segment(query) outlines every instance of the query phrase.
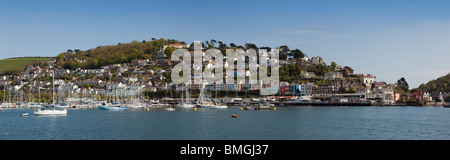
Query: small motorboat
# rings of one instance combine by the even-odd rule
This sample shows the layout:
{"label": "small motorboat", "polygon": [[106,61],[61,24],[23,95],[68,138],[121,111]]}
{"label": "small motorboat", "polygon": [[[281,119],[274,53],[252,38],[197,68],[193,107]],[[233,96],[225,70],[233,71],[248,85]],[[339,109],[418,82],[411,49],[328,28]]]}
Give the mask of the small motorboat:
{"label": "small motorboat", "polygon": [[128,110],[128,108],[119,106],[112,106],[104,107],[106,106],[101,106],[97,108],[100,108],[98,109],[105,110],[112,110],[116,111],[121,110]]}
{"label": "small motorboat", "polygon": [[28,116],[28,113],[23,113],[21,114],[19,115],[21,116]]}
{"label": "small motorboat", "polygon": [[233,113],[231,117],[233,118],[237,118],[237,113],[234,113],[234,115]]}

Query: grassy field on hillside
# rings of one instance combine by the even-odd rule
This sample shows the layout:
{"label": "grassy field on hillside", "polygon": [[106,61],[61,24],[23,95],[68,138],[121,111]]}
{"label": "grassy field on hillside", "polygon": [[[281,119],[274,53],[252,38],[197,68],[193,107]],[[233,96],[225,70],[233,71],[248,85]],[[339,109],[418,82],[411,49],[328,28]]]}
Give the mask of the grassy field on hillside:
{"label": "grassy field on hillside", "polygon": [[23,69],[28,65],[32,64],[35,61],[39,61],[44,62],[53,59],[52,57],[25,57],[23,58],[13,58],[0,60],[0,73],[2,73],[5,71],[13,69]]}

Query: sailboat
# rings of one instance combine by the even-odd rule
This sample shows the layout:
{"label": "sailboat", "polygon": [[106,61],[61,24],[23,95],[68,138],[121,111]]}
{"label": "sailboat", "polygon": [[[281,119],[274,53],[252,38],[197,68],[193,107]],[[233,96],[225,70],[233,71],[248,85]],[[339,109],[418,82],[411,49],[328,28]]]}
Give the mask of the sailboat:
{"label": "sailboat", "polygon": [[127,99],[127,104],[126,102],[125,107],[130,108],[145,108],[146,106],[145,104],[141,102],[142,100],[143,99],[139,98],[140,88],[138,88],[136,93],[134,94],[136,95],[133,95],[131,100],[129,102]]}
{"label": "sailboat", "polygon": [[[59,115],[63,116],[67,115],[67,110],[65,109],[61,110],[57,110],[55,109],[54,92],[54,71],[52,71],[52,83],[53,87],[52,90],[53,104],[46,106],[46,108],[43,108],[35,110],[34,115],[37,116],[54,116]],[[49,108],[53,108],[54,109],[49,109]]]}
{"label": "sailboat", "polygon": [[211,102],[211,98],[208,97],[205,92],[205,83],[203,83],[201,91],[197,101],[197,105],[203,108],[218,109],[220,109],[229,108],[225,105],[221,105],[216,103]]}
{"label": "sailboat", "polygon": [[[177,105],[176,104],[176,108],[194,108],[194,105],[189,102],[190,100],[189,92],[187,90],[186,97],[187,100],[184,100],[183,95],[184,88],[183,88],[182,89],[182,96],[181,103]],[[182,86],[183,87],[183,84]]]}
{"label": "sailboat", "polygon": [[[104,102],[106,103],[102,103],[102,105],[98,107],[99,109],[104,110],[128,110],[128,108],[124,107],[123,107],[118,103],[108,103]],[[110,85],[109,85],[112,91],[111,82],[111,74],[110,77]]]}
{"label": "sailboat", "polygon": [[39,98],[37,103],[35,102],[34,102],[30,104],[30,108],[41,108],[42,106],[40,102],[39,102],[41,99],[40,90],[41,88],[39,84],[38,83],[37,91],[38,89]]}

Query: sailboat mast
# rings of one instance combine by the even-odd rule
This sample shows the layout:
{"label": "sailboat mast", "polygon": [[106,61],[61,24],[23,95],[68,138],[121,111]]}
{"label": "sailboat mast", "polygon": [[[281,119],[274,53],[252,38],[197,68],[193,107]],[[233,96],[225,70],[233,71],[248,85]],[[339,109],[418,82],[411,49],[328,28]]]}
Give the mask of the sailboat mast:
{"label": "sailboat mast", "polygon": [[39,101],[38,99],[40,105],[41,102],[41,98],[40,89],[40,81],[38,84],[38,93]]}
{"label": "sailboat mast", "polygon": [[55,105],[54,90],[54,70],[52,70],[52,88],[53,86],[52,91],[52,99],[53,105],[55,108],[54,104]]}

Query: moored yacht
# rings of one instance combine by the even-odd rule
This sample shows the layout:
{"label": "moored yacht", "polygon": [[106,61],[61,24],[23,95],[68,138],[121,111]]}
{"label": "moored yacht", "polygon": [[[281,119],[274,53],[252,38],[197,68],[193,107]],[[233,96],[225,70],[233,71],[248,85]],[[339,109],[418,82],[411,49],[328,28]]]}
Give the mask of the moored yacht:
{"label": "moored yacht", "polygon": [[195,106],[195,105],[190,103],[190,97],[189,92],[187,86],[185,89],[187,90],[186,97],[186,99],[183,98],[183,93],[184,89],[182,89],[182,93],[181,104],[180,102],[177,106],[176,104],[176,108],[182,108],[180,109],[190,108],[194,108]]}
{"label": "moored yacht", "polygon": [[[56,116],[60,115],[64,116],[67,115],[67,111],[66,109],[60,110],[56,110],[55,108],[55,104],[53,100],[53,104],[40,109],[35,110],[34,115],[37,116]],[[53,99],[55,99],[54,96],[54,73],[52,70],[52,86],[53,84],[52,95]],[[47,109],[49,108],[54,108],[52,109]]]}
{"label": "moored yacht", "polygon": [[192,104],[179,104],[175,106],[177,107],[175,108],[192,108],[196,107]]}
{"label": "moored yacht", "polygon": [[107,103],[108,104],[103,104],[103,105],[98,107],[99,109],[104,110],[128,110],[128,108],[120,106],[119,104],[115,104]]}
{"label": "moored yacht", "polygon": [[34,115],[37,116],[56,116],[60,115],[63,116],[67,115],[67,110],[65,109],[61,110],[51,109],[42,108],[40,109],[35,110]]}
{"label": "moored yacht", "polygon": [[213,102],[210,96],[206,93],[205,84],[205,82],[202,86],[202,87],[201,91],[197,100],[197,106],[201,107],[202,108],[218,109],[229,108],[225,105],[220,105],[219,103]]}

